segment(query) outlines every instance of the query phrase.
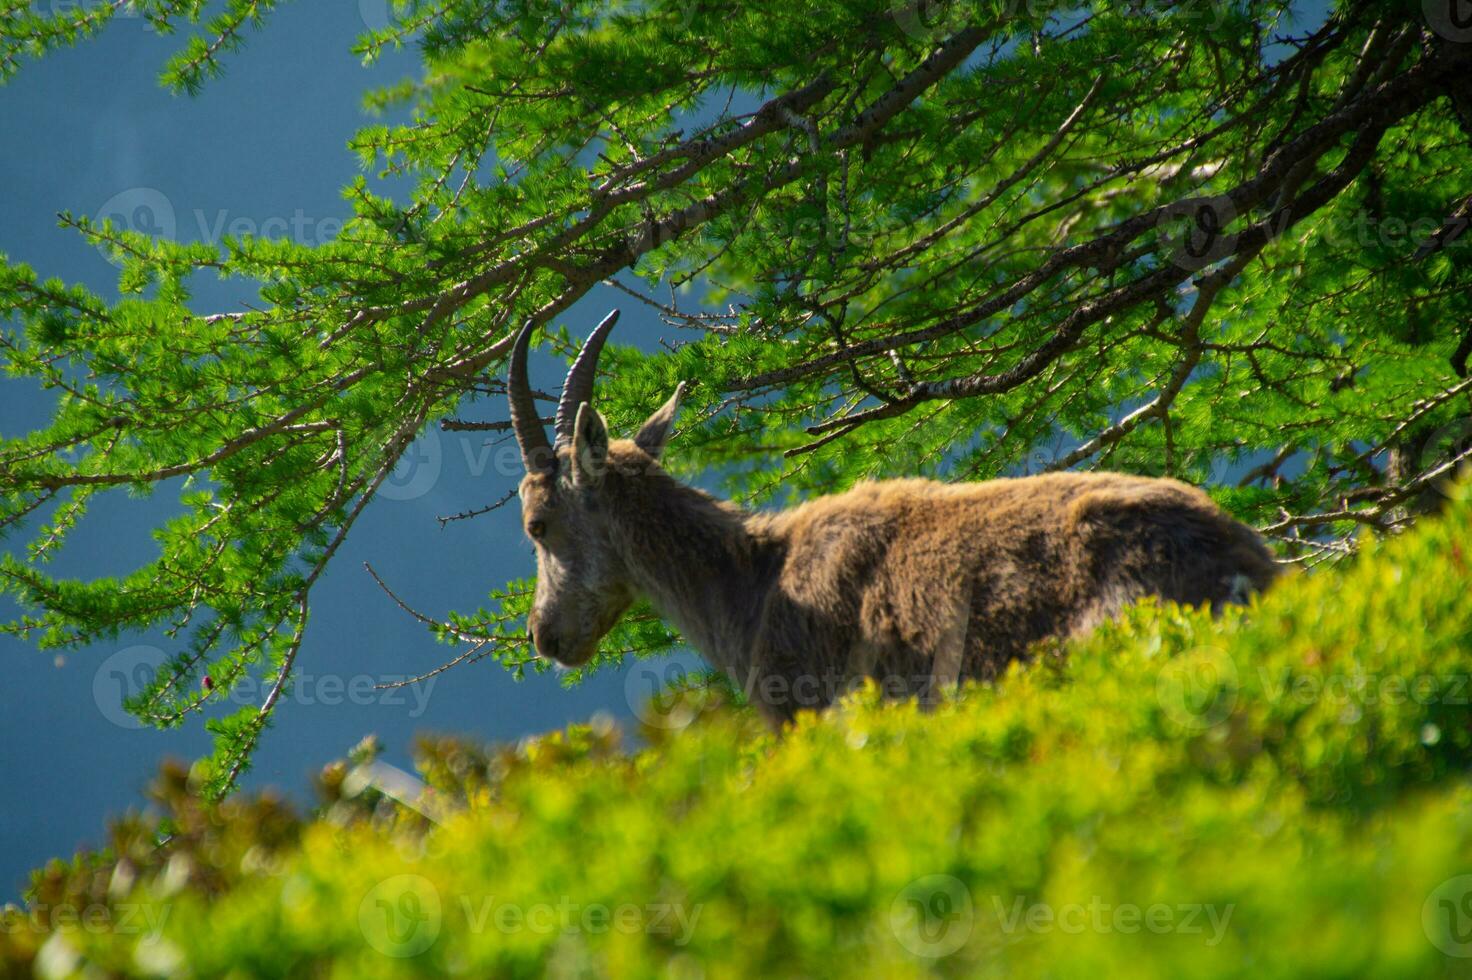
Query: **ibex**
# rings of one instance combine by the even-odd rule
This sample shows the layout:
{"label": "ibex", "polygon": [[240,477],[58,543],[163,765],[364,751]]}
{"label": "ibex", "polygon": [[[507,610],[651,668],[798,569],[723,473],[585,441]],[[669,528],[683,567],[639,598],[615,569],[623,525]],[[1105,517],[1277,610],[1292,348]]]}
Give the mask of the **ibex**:
{"label": "ibex", "polygon": [[519,487],[525,529],[534,544],[539,572],[528,628],[537,652],[565,666],[582,665],[637,597],[645,597],[707,660],[743,687],[767,720],[778,727],[803,707],[822,707],[863,677],[875,677],[890,695],[931,697],[941,684],[995,676],[1039,639],[1076,637],[1140,596],[1153,595],[1188,604],[1239,602],[1274,579],[1276,563],[1253,531],[1224,514],[1202,491],[1171,479],[1067,472],[956,485],[915,478],[871,482],[776,513],[750,513],[675,480],[658,463],[672,429],[684,384],[627,440],[612,440],[591,399],[597,358],[617,315],[615,310],[590,335],[567,375],[555,418],[555,443],[549,444],[532,399],[526,371],[530,324],[515,339],[508,370],[510,417],[527,473]]}

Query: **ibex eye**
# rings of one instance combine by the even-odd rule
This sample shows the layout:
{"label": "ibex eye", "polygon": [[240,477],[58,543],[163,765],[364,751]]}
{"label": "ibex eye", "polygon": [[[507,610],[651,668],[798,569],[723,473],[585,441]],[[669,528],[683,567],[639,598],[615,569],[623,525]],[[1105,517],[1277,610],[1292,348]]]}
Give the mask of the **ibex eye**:
{"label": "ibex eye", "polygon": [[535,539],[541,538],[544,534],[546,529],[543,521],[530,521],[527,527],[527,530],[530,536]]}

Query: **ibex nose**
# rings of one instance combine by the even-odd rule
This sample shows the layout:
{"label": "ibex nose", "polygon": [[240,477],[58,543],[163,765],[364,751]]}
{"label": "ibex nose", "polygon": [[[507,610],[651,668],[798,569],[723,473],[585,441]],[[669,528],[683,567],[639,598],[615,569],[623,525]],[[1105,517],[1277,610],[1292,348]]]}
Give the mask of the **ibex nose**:
{"label": "ibex nose", "polygon": [[540,629],[534,616],[528,623],[530,637],[535,648],[542,656],[555,659],[557,644],[554,636]]}

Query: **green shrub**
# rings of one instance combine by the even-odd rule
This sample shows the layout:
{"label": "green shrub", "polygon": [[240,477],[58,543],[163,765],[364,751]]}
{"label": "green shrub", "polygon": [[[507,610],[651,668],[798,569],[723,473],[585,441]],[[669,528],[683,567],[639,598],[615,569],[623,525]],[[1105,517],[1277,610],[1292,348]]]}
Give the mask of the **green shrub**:
{"label": "green shrub", "polygon": [[1460,502],[1447,515],[1328,572],[1291,575],[1250,608],[1221,616],[1146,603],[1066,652],[1049,650],[996,685],[970,687],[928,714],[912,704],[883,704],[871,689],[775,738],[717,685],[673,694],[694,720],[685,728],[649,727],[638,751],[621,750],[617,728],[600,722],[489,751],[449,738],[420,745],[421,775],[432,789],[410,809],[364,786],[365,758],[331,767],[321,775],[322,807],[308,820],[263,795],[206,805],[177,768],[159,778],[156,811],[116,823],[110,850],[37,871],[27,907],[4,913],[0,961],[16,972],[225,975],[710,976],[1408,977],[1472,975],[1472,690],[1472,602],[1468,596],[1472,506]]}

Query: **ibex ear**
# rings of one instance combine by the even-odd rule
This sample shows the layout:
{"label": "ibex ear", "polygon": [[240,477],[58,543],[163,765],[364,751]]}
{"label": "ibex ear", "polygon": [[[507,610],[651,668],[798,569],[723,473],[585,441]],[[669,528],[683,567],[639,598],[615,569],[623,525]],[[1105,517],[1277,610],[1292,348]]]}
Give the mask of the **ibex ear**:
{"label": "ibex ear", "polygon": [[602,416],[587,402],[583,402],[578,408],[571,447],[573,460],[572,474],[574,483],[580,486],[597,486],[601,481],[605,471],[609,443],[606,423]]}
{"label": "ibex ear", "polygon": [[677,386],[675,391],[662,407],[655,411],[643,424],[634,438],[636,445],[656,460],[660,458],[672,431],[674,422],[685,387],[683,380]]}

